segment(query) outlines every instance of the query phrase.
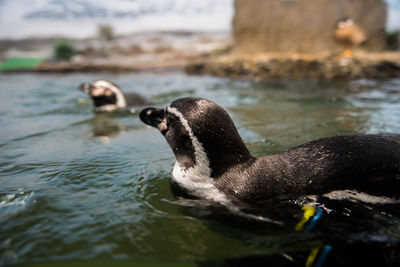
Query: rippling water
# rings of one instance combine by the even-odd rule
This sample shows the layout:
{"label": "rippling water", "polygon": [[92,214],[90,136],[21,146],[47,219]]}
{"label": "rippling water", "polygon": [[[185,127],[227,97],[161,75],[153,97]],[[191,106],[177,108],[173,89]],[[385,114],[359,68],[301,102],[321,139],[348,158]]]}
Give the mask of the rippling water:
{"label": "rippling water", "polygon": [[211,99],[228,110],[252,153],[257,156],[275,153],[309,140],[338,134],[359,133],[400,133],[400,80],[339,82],[299,81],[275,81],[259,83],[204,77],[191,77],[178,73],[165,74],[103,75],[90,74],[48,75],[22,74],[0,75],[0,265],[63,262],[78,262],[95,265],[102,262],[125,263],[178,263],[189,265],[268,263],[278,265],[303,265],[317,252],[322,255],[323,248],[330,247],[337,262],[351,264],[359,262],[359,255],[379,262],[399,263],[400,219],[397,205],[378,202],[366,204],[353,197],[337,202],[326,198],[320,203],[324,214],[313,231],[295,231],[293,226],[301,220],[301,202],[290,209],[276,212],[297,214],[280,226],[242,220],[185,204],[175,198],[170,191],[169,180],[174,158],[164,139],[157,131],[142,124],[136,113],[94,114],[90,100],[75,88],[80,84],[100,78],[110,79],[126,90],[144,94],[160,107],[181,96],[199,96]]}

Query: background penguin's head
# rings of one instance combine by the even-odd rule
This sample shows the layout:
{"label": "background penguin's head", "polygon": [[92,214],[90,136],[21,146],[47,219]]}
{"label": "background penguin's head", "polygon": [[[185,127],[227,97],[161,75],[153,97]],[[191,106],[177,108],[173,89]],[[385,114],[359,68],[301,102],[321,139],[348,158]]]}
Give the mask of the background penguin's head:
{"label": "background penguin's head", "polygon": [[173,102],[164,109],[152,108],[146,108],[140,112],[140,119],[145,123],[158,129],[163,134],[174,153],[177,161],[182,167],[187,169],[196,166],[202,161],[207,161],[210,169],[212,177],[216,177],[233,165],[248,160],[251,156],[241,138],[232,120],[226,111],[221,107],[215,103],[209,100],[200,98],[181,98]]}
{"label": "background penguin's head", "polygon": [[111,82],[103,80],[99,80],[92,83],[85,83],[80,85],[78,89],[89,95],[91,97],[96,108],[96,110],[112,110],[118,108],[122,108],[126,107],[126,103],[125,98],[120,88],[115,84]]}

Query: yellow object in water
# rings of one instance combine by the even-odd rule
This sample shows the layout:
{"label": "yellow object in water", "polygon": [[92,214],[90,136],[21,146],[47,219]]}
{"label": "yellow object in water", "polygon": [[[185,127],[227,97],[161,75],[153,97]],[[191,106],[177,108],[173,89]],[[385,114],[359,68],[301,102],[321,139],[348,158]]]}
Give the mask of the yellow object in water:
{"label": "yellow object in water", "polygon": [[316,214],[316,209],[312,206],[307,205],[307,206],[302,207],[302,208],[304,211],[303,217],[298,223],[295,228],[296,231],[303,229],[306,222],[312,217]]}
{"label": "yellow object in water", "polygon": [[312,265],[316,258],[318,254],[319,250],[319,248],[315,248],[311,250],[311,252],[308,257],[305,264],[305,267],[308,267],[312,266]]}

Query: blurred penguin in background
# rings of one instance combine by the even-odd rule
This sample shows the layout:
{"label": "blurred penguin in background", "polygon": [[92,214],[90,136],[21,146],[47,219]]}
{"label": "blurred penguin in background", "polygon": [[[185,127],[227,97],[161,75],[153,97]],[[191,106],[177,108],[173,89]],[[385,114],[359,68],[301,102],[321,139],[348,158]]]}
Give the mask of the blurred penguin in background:
{"label": "blurred penguin in background", "polygon": [[334,39],[344,48],[343,57],[347,58],[351,58],[353,53],[352,52],[353,49],[358,47],[366,41],[366,35],[362,28],[357,25],[351,18],[345,18],[338,21],[335,28],[334,35]]}
{"label": "blurred penguin in background", "polygon": [[123,109],[128,107],[148,105],[152,103],[144,97],[136,93],[123,93],[119,86],[114,83],[104,80],[98,80],[92,83],[85,83],[80,85],[78,89],[87,94],[92,98],[93,103],[95,107],[95,112],[108,111],[113,111],[119,109]]}

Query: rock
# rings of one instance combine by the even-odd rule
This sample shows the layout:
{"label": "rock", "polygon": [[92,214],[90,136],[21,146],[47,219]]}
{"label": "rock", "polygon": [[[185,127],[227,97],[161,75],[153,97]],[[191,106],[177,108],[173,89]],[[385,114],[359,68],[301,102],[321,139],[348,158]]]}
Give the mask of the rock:
{"label": "rock", "polygon": [[345,17],[349,17],[367,33],[367,41],[363,47],[369,51],[378,51],[384,48],[384,34],[386,25],[387,11],[385,2],[381,0],[284,0],[235,0],[235,11],[233,22],[234,50],[239,53],[287,52],[315,53],[330,52],[341,49],[340,45],[336,43],[333,37],[335,27],[337,22]]}
{"label": "rock", "polygon": [[363,53],[354,58],[329,57],[325,57],[309,54],[288,54],[284,55],[260,54],[256,56],[234,55],[206,59],[189,64],[185,69],[187,74],[198,74],[254,80],[283,79],[333,79],[350,80],[364,78],[380,79],[400,77],[400,53],[393,52],[391,53]]}

